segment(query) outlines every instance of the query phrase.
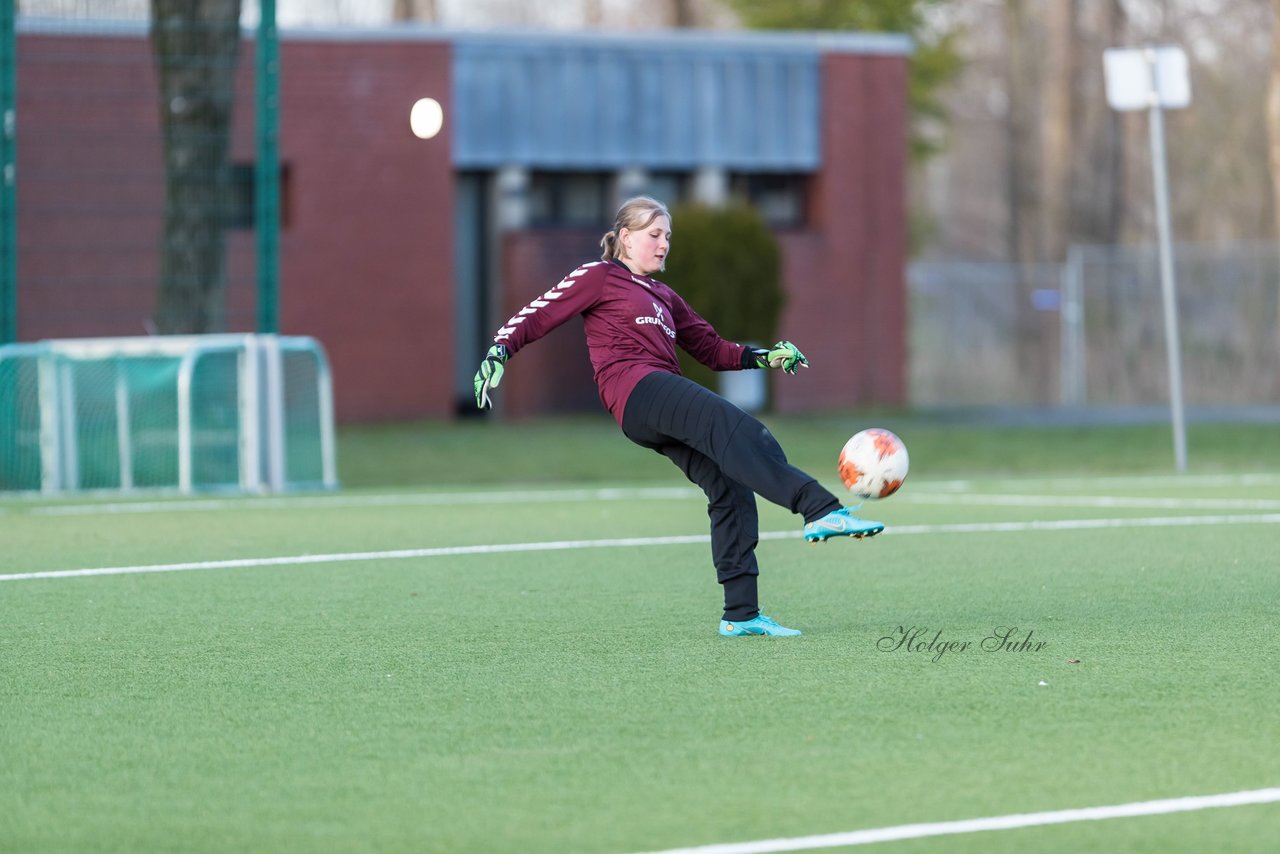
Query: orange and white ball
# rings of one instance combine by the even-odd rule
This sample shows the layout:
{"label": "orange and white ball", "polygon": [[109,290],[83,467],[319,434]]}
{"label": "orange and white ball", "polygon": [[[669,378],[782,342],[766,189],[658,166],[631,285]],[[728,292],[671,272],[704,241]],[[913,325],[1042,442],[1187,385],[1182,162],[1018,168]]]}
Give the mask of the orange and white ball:
{"label": "orange and white ball", "polygon": [[862,499],[883,499],[895,493],[901,486],[907,475],[909,467],[909,457],[906,447],[900,438],[890,431],[882,428],[870,428],[854,434],[844,445],[839,456],[839,474],[846,488]]}

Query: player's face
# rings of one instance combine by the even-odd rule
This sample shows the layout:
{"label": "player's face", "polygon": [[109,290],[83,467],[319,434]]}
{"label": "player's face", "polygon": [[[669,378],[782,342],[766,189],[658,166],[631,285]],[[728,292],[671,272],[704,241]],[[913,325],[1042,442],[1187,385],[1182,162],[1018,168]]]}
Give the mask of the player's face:
{"label": "player's face", "polygon": [[624,251],[622,260],[632,271],[642,275],[649,275],[663,270],[670,245],[671,234],[669,218],[660,215],[644,228],[636,230],[622,229],[620,237]]}

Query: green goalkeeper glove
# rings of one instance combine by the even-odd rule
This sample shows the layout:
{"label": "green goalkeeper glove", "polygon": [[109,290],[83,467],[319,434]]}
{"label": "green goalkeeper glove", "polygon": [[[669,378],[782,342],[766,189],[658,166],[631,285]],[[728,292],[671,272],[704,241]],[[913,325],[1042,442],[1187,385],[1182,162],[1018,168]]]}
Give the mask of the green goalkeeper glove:
{"label": "green goalkeeper glove", "polygon": [[790,341],[782,340],[769,349],[759,348],[751,348],[757,367],[780,368],[785,372],[791,374],[797,374],[797,367],[808,367],[807,357]]}
{"label": "green goalkeeper glove", "polygon": [[495,344],[490,347],[474,377],[474,388],[477,407],[482,409],[492,406],[489,396],[489,389],[498,387],[504,371],[504,364],[509,356],[506,346],[499,344]]}

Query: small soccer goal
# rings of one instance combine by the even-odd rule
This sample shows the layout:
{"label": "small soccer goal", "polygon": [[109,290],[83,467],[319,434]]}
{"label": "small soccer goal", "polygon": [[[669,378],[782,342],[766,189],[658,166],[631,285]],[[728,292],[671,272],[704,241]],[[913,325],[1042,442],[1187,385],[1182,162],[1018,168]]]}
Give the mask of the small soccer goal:
{"label": "small soccer goal", "polygon": [[169,490],[187,494],[208,491],[260,492],[337,487],[331,375],[322,346],[310,337],[228,334],[216,335],[54,340],[0,346],[0,491],[38,491],[48,494],[82,490],[134,491]]}

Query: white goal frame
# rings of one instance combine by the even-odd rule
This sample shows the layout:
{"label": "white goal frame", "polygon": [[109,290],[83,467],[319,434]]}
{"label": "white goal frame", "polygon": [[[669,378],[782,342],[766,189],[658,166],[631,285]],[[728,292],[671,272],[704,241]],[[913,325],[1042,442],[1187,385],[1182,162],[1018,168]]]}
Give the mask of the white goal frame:
{"label": "white goal frame", "polygon": [[[115,358],[166,357],[180,359],[177,376],[177,417],[178,493],[191,494],[197,491],[194,481],[193,378],[200,359],[216,353],[237,355],[237,402],[239,429],[239,490],[246,492],[283,491],[300,486],[287,481],[283,358],[286,353],[305,353],[315,359],[322,480],[316,487],[337,489],[332,380],[327,358],[319,342],[310,337],[245,334],[202,335],[53,340],[0,346],[0,364],[9,359],[36,359],[40,423],[41,493],[53,494],[80,489],[77,412],[71,372],[73,361]],[[135,492],[128,387],[125,372],[117,372],[115,393],[120,492]]]}

